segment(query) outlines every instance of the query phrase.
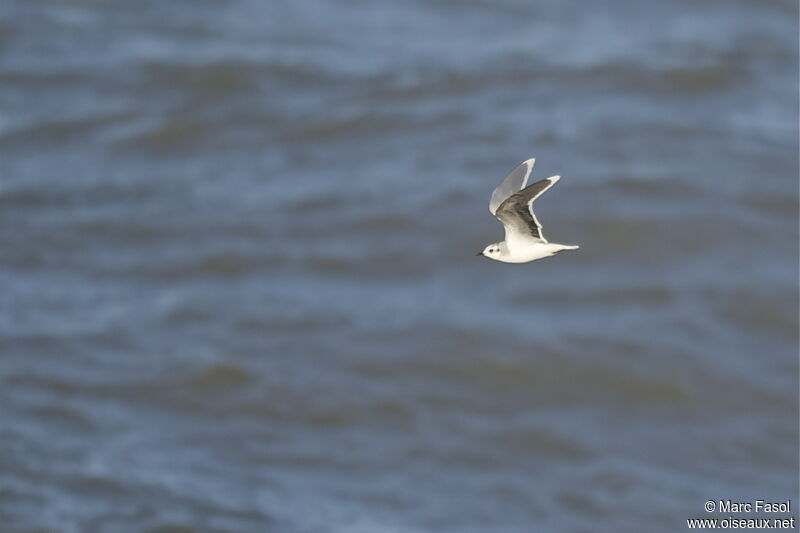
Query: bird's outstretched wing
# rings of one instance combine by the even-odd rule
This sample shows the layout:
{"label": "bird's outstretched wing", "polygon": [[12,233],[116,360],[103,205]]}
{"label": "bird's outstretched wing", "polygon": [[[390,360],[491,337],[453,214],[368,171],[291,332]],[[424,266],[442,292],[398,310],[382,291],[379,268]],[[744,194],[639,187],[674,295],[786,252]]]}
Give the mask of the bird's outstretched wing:
{"label": "bird's outstretched wing", "polygon": [[506,239],[523,237],[536,239],[544,243],[548,242],[543,235],[541,226],[533,211],[533,202],[560,179],[560,176],[553,176],[537,182],[512,195],[502,202],[496,211],[495,216],[505,225]]}
{"label": "bird's outstretched wing", "polygon": [[532,170],[535,160],[532,158],[522,163],[506,176],[493,192],[490,200],[489,209],[492,214],[495,215],[500,205],[512,195],[518,192],[525,187]]}

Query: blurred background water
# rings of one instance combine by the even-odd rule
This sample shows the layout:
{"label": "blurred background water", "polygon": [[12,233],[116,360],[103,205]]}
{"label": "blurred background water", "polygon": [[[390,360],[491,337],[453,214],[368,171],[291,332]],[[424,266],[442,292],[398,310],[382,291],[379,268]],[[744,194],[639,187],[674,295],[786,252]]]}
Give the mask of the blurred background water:
{"label": "blurred background water", "polygon": [[[121,3],[86,0],[6,0],[0,8],[0,526],[2,532],[627,532],[683,530],[707,499],[782,500],[798,498],[798,5],[792,0],[633,1],[581,2],[502,0],[375,2],[219,0]],[[536,210],[551,240],[582,245],[580,251],[524,265],[503,265],[474,255],[503,234],[486,209],[491,190],[520,160],[537,157],[534,177],[564,176]]]}

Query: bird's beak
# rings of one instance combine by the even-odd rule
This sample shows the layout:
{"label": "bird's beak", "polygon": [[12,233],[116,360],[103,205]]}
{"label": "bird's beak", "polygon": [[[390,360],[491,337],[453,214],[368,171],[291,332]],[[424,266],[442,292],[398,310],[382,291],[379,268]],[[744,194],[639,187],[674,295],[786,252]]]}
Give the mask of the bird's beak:
{"label": "bird's beak", "polygon": [[482,251],[478,253],[477,252],[476,256],[483,256],[484,254],[484,252]]}

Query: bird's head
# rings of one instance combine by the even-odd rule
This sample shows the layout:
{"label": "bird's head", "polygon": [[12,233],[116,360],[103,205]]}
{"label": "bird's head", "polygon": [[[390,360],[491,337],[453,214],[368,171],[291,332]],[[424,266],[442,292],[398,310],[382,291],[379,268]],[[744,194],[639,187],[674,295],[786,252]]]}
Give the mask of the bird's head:
{"label": "bird's head", "polygon": [[501,254],[500,245],[499,243],[495,243],[487,246],[486,245],[485,249],[481,252],[476,255],[480,255],[494,259],[498,259]]}

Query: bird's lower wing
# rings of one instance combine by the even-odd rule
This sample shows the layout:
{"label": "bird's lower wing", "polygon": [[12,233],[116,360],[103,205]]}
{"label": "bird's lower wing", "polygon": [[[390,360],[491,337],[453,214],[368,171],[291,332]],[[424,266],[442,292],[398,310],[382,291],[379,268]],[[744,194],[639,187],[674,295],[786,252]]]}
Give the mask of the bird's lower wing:
{"label": "bird's lower wing", "polygon": [[559,176],[555,176],[541,180],[510,196],[499,206],[495,214],[498,219],[504,224],[506,232],[506,240],[517,240],[521,238],[530,238],[547,243],[542,231],[541,225],[533,212],[532,205],[536,199],[558,181]]}

